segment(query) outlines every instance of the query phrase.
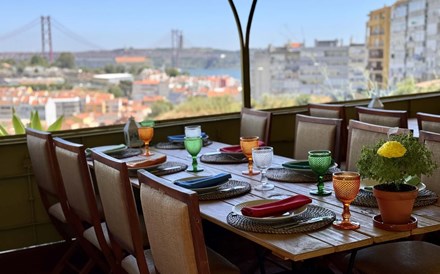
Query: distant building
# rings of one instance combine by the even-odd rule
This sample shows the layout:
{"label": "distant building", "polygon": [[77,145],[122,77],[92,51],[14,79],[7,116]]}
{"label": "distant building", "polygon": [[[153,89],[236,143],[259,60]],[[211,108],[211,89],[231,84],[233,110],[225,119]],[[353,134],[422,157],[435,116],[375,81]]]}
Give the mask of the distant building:
{"label": "distant building", "polygon": [[72,98],[49,98],[46,104],[45,108],[46,116],[46,121],[48,125],[56,121],[59,116],[63,115],[66,117],[74,116],[80,113],[80,109],[81,101],[79,97]]}
{"label": "distant building", "polygon": [[[388,88],[389,62],[390,52],[389,54],[390,46],[390,27],[391,7],[385,7],[370,12],[367,24],[367,38],[366,45],[368,49],[368,63],[367,67],[369,74],[370,80],[376,84],[376,88],[383,89]],[[370,86],[369,88],[374,88]]]}
{"label": "distant building", "polygon": [[335,96],[341,99],[349,99],[353,91],[366,89],[366,80],[363,76],[364,72],[363,68],[366,63],[366,50],[364,44],[351,44],[345,47],[339,40],[315,40],[315,47],[306,47],[301,50],[301,60],[299,72],[300,87],[299,92],[305,94],[315,94]]}
{"label": "distant building", "polygon": [[399,0],[393,6],[391,16],[391,33],[390,56],[390,70],[389,74],[391,86],[395,86],[399,82],[409,77],[414,78],[417,82],[435,79],[440,71],[440,57],[439,53],[440,47],[440,0]]}
{"label": "distant building", "polygon": [[[134,81],[133,84],[132,92],[131,96],[133,100],[140,100],[145,96],[150,96],[159,95],[160,93],[160,84],[161,82],[157,80],[145,79],[144,80]],[[167,94],[164,96],[167,97]]]}
{"label": "distant building", "polygon": [[98,83],[105,84],[118,84],[122,81],[133,81],[133,75],[129,73],[110,73],[108,74],[97,74],[93,76],[93,80]]}
{"label": "distant building", "polygon": [[255,99],[260,99],[265,94],[280,94],[292,92],[292,90],[298,90],[299,86],[299,69],[301,49],[304,45],[301,43],[289,43],[282,47],[269,46],[265,51],[256,52],[253,59],[252,76],[251,80],[252,94]]}

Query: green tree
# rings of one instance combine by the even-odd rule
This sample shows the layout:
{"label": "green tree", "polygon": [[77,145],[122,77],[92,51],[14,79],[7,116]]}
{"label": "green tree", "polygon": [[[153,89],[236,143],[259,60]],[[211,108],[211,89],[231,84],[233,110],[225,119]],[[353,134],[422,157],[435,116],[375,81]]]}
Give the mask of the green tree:
{"label": "green tree", "polygon": [[167,68],[166,67],[165,72],[169,77],[175,77],[179,75],[179,70],[175,68]]}
{"label": "green tree", "polygon": [[153,104],[151,107],[152,112],[151,112],[150,116],[152,117],[156,117],[164,113],[171,111],[173,108],[173,104],[167,101],[162,100],[154,103]]}
{"label": "green tree", "polygon": [[30,64],[30,65],[35,66],[40,66],[47,67],[48,65],[48,63],[46,59],[40,55],[34,55],[31,57]]}
{"label": "green tree", "polygon": [[413,77],[409,77],[397,83],[397,89],[391,94],[394,95],[402,95],[406,94],[415,93],[416,91],[416,83],[414,78]]}
{"label": "green tree", "polygon": [[56,66],[62,68],[67,68],[71,69],[75,67],[75,58],[73,54],[72,53],[64,52],[59,55],[60,56],[56,59],[55,64]]}
{"label": "green tree", "polygon": [[129,97],[131,96],[132,92],[132,88],[133,84],[132,81],[128,81],[122,80],[119,84],[120,89],[123,91],[124,96]]}
{"label": "green tree", "polygon": [[126,72],[125,67],[121,65],[115,65],[109,64],[104,67],[104,72],[107,73],[122,73]]}
{"label": "green tree", "polygon": [[115,85],[111,86],[108,90],[108,93],[110,93],[114,94],[115,97],[120,97],[124,96],[124,92],[123,91],[119,86]]}

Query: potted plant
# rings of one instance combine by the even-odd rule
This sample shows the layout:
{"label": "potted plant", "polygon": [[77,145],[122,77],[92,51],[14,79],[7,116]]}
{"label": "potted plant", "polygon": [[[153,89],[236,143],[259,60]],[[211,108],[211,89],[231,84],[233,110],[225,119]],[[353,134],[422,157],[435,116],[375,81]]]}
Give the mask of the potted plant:
{"label": "potted plant", "polygon": [[[417,185],[420,181],[420,174],[430,175],[437,166],[432,157],[432,153],[426,147],[410,134],[397,134],[395,135],[389,135],[388,140],[381,140],[371,146],[365,146],[361,151],[361,155],[357,165],[358,170],[362,178],[366,178],[373,179],[379,183],[373,187],[373,193],[377,200],[383,223],[394,224],[404,224],[410,221],[414,201],[418,194]],[[409,179],[413,184],[406,183]]]}

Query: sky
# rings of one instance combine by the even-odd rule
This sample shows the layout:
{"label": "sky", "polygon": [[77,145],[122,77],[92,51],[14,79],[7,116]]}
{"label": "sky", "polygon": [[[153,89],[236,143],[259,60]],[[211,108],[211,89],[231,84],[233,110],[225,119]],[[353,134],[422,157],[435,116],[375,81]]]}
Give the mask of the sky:
{"label": "sky", "polygon": [[[0,52],[41,52],[41,33],[40,16],[51,16],[53,51],[76,51],[125,48],[154,48],[171,46],[171,29],[183,31],[184,47],[207,47],[230,50],[238,50],[240,46],[238,32],[231,9],[227,0],[67,0],[60,1],[52,0],[24,0],[8,1],[4,0],[0,6]],[[266,48],[269,44],[280,47],[288,42],[305,42],[307,46],[313,46],[314,39],[342,39],[345,45],[351,40],[357,43],[365,43],[366,22],[370,11],[394,4],[394,0],[259,0],[256,6],[252,26],[249,47],[254,48]],[[234,0],[239,14],[244,33],[252,0]]]}

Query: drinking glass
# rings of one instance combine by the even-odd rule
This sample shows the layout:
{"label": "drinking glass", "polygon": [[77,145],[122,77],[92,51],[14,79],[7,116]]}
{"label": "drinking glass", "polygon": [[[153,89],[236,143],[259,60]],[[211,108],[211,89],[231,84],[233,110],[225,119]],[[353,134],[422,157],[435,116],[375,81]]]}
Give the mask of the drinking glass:
{"label": "drinking glass", "polygon": [[347,230],[358,229],[361,225],[357,222],[350,221],[350,216],[351,216],[349,208],[350,203],[354,200],[359,191],[360,185],[360,174],[356,172],[350,172],[345,171],[341,172],[337,172],[333,174],[333,186],[336,198],[343,203],[343,207],[342,220],[337,220],[332,223],[335,228]]}
{"label": "drinking glass", "polygon": [[138,134],[140,139],[143,140],[143,141],[145,145],[145,156],[147,156],[147,157],[152,155],[154,154],[150,152],[149,148],[149,144],[152,139],[154,135],[154,121],[142,121],[141,123],[140,121],[140,126],[138,129]]}
{"label": "drinking glass", "polygon": [[327,150],[313,150],[308,152],[308,157],[309,165],[313,172],[317,174],[318,178],[317,183],[317,190],[310,191],[310,194],[320,196],[326,196],[331,195],[331,191],[328,191],[324,189],[323,177],[328,170],[332,162],[331,151]]}
{"label": "drinking glass", "polygon": [[201,135],[201,126],[199,125],[191,125],[189,126],[185,126],[185,137],[200,137]]}
{"label": "drinking glass", "polygon": [[198,168],[197,157],[198,153],[200,152],[203,144],[202,138],[200,136],[196,137],[185,137],[184,142],[185,147],[188,152],[192,157],[192,166],[187,169],[188,172],[199,172],[203,171],[203,168]]}
{"label": "drinking glass", "polygon": [[258,147],[259,146],[258,142],[259,138],[258,136],[253,136],[249,137],[240,137],[240,146],[243,153],[248,159],[248,170],[244,171],[242,171],[242,174],[251,176],[260,174],[260,172],[259,171],[255,171],[254,172],[253,167],[252,148]]}
{"label": "drinking glass", "polygon": [[271,166],[273,158],[273,147],[265,146],[261,147],[256,147],[252,148],[252,155],[254,163],[257,168],[261,170],[261,176],[260,185],[256,186],[255,189],[261,191],[265,191],[274,189],[274,185],[270,183],[268,183],[268,178],[267,180],[266,173],[267,169]]}

